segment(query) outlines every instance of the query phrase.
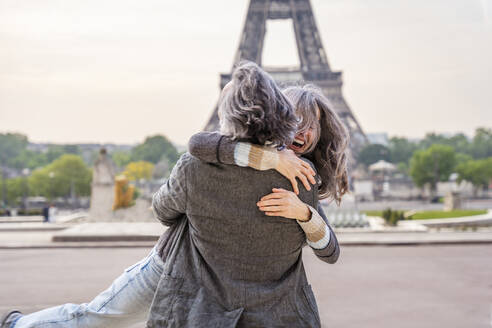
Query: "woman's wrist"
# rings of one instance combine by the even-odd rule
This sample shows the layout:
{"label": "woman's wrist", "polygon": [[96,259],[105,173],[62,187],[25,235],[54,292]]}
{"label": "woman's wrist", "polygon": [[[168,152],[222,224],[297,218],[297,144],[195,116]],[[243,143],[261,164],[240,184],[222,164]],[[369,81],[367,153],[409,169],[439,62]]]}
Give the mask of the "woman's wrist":
{"label": "woman's wrist", "polygon": [[312,213],[309,207],[305,204],[303,204],[303,209],[301,213],[297,219],[297,220],[302,222],[306,222],[310,220],[312,216]]}

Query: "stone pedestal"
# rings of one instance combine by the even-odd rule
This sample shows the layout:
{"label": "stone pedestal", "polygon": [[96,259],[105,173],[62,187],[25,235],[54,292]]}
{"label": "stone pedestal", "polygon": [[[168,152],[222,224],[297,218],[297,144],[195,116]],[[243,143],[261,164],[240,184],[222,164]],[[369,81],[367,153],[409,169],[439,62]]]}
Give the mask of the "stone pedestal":
{"label": "stone pedestal", "polygon": [[457,209],[461,209],[462,207],[462,201],[461,196],[459,192],[448,192],[445,197],[444,200],[444,210],[447,211],[451,211]]}

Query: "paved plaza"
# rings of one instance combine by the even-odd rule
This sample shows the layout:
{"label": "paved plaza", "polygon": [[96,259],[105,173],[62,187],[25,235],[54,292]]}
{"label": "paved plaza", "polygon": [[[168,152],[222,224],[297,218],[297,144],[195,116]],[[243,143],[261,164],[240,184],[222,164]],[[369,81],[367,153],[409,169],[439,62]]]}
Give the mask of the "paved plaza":
{"label": "paved plaza", "polygon": [[[384,201],[358,202],[356,207],[360,210],[383,210],[389,208],[396,210],[408,210],[412,209],[421,211],[434,210],[443,210],[443,204],[439,203],[430,203],[426,200],[418,201],[409,201],[389,200]],[[464,209],[492,209],[492,199],[467,199],[463,200],[462,207]]]}
{"label": "paved plaza", "polygon": [[[317,260],[308,248],[303,254],[307,272],[317,298],[324,327],[376,327],[381,328],[388,327],[492,327],[492,245],[457,245],[435,246],[381,246],[361,247],[349,246],[343,247],[340,261],[334,265],[329,265]],[[0,307],[2,311],[15,307],[28,312],[66,302],[85,302],[109,285],[123,270],[147,254],[149,248],[114,248],[92,249],[77,248],[73,249],[22,249],[0,250],[0,286],[1,290]]]}

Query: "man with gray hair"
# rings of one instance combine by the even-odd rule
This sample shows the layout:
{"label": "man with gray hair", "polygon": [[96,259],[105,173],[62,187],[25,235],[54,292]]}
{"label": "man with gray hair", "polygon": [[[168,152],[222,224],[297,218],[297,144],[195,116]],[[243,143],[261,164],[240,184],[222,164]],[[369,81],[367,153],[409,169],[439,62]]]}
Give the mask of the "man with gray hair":
{"label": "man with gray hair", "polygon": [[[306,241],[305,233],[296,221],[277,217],[267,217],[255,205],[261,197],[271,192],[272,188],[290,189],[290,183],[278,173],[273,171],[256,171],[250,168],[218,164],[208,164],[186,153],[178,161],[169,179],[153,197],[153,209],[158,219],[165,225],[171,227],[165,237],[160,240],[162,257],[165,261],[163,272],[153,300],[147,327],[320,327],[320,321],[315,299],[307,280],[302,262],[301,251]],[[297,122],[292,105],[279,90],[270,76],[253,63],[246,62],[239,65],[232,74],[232,80],[223,90],[219,105],[219,116],[222,134],[261,145],[270,144],[274,147],[289,144],[295,134]],[[300,200],[317,209],[317,185],[309,191],[301,187],[299,195]]]}

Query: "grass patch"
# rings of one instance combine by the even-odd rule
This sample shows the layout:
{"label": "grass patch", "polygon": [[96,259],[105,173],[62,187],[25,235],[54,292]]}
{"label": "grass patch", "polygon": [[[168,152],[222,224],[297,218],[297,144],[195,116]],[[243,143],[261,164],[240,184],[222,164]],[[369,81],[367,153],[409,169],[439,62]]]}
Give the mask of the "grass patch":
{"label": "grass patch", "polygon": [[488,210],[453,210],[451,211],[427,211],[419,212],[413,215],[410,219],[417,220],[433,219],[446,218],[451,218],[471,216],[478,215],[486,214]]}
{"label": "grass patch", "polygon": [[367,215],[368,216],[378,217],[382,217],[382,212],[384,211],[369,210],[371,211],[361,211],[361,213],[363,213]]}
{"label": "grass patch", "polygon": [[[454,210],[449,212],[441,211],[426,211],[418,212],[409,219],[418,220],[432,219],[445,218],[450,218],[471,216],[478,215],[486,214],[488,210]],[[372,211],[361,211],[368,216],[382,217],[383,211],[370,210]]]}

